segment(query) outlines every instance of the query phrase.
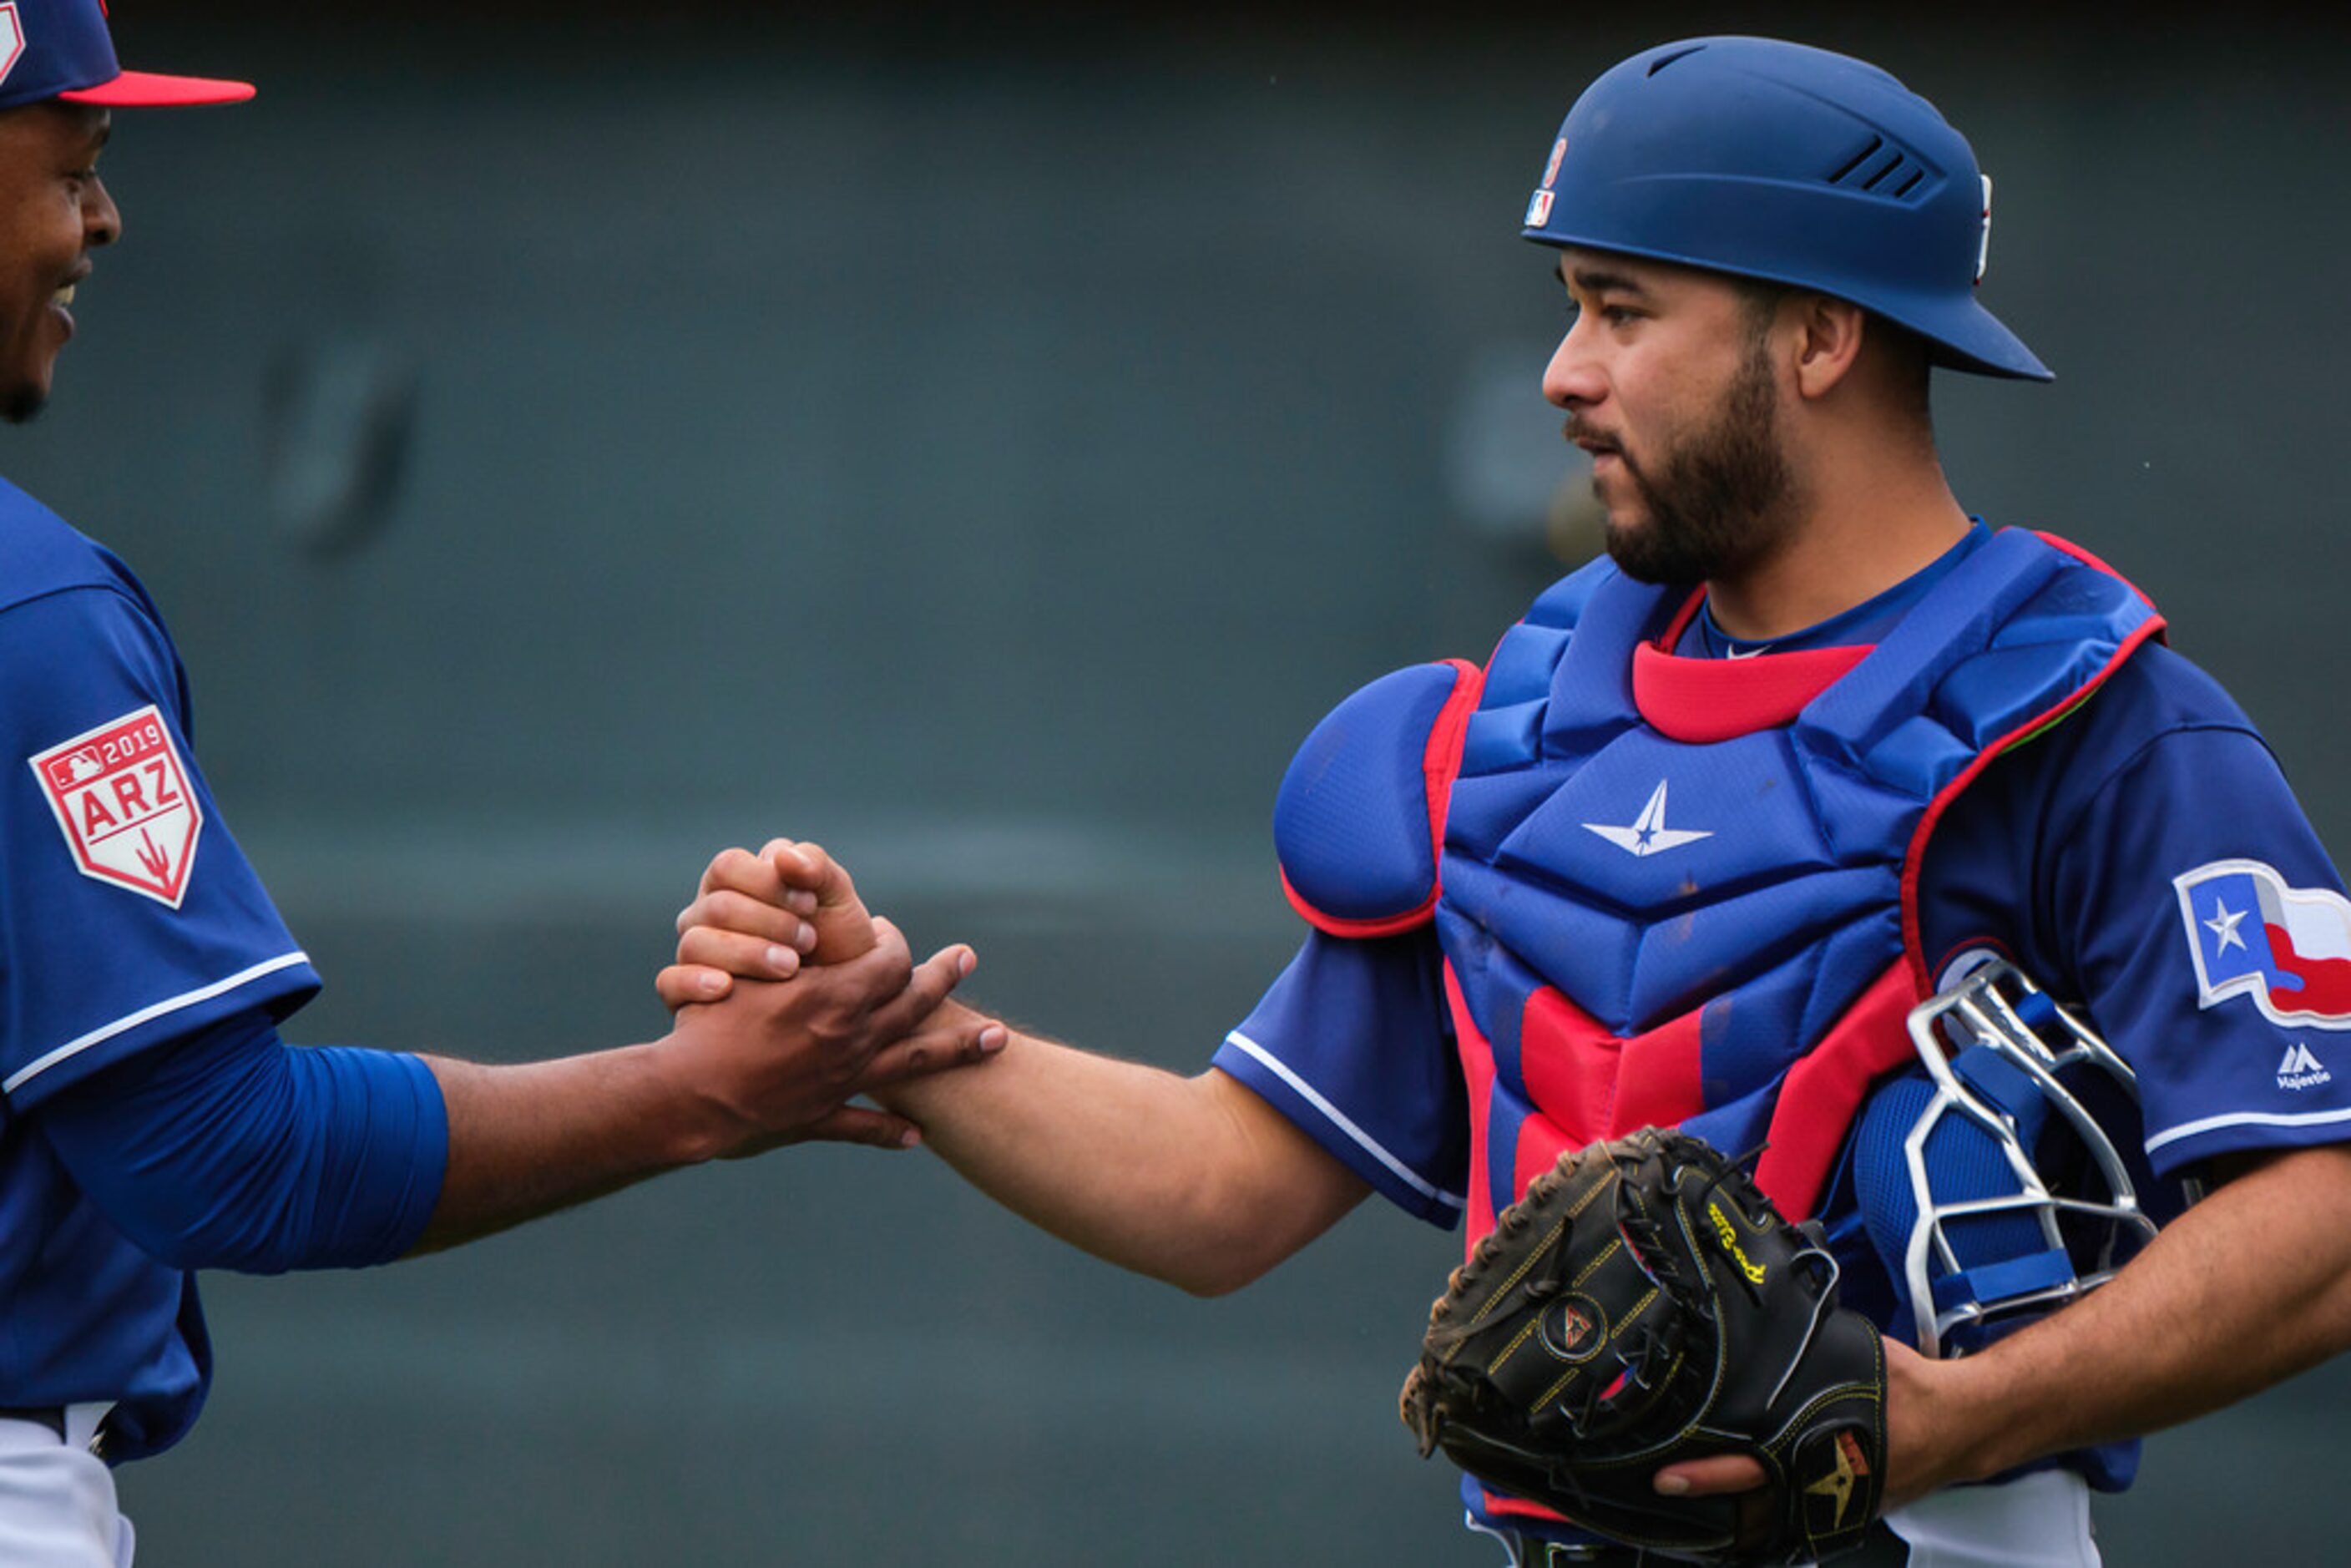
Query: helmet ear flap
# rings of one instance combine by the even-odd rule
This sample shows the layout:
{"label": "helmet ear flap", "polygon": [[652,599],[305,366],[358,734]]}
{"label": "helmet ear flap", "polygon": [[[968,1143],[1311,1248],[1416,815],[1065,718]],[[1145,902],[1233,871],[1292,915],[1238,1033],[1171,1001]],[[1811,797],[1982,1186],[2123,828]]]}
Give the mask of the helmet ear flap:
{"label": "helmet ear flap", "polygon": [[1855,1137],[1855,1181],[1871,1238],[1906,1296],[1916,1343],[1928,1355],[1964,1354],[2106,1282],[2157,1232],[2128,1166],[2106,1128],[2136,1103],[2136,1075],[2095,1033],[2006,960],[1995,960],[1913,1010],[1907,1023],[1921,1069],[1882,1088],[1865,1109]]}

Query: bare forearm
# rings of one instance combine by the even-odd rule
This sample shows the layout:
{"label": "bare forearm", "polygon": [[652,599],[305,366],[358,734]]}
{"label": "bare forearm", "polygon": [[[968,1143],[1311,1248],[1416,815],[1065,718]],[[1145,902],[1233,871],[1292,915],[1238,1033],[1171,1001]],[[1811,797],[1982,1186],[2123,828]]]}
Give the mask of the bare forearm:
{"label": "bare forearm", "polygon": [[2284,1155],[2224,1186],[2175,1223],[2099,1292],[1970,1359],[1908,1366],[1910,1400],[1898,1394],[1892,1410],[1896,1487],[1906,1496],[1954,1481],[1983,1478],[2037,1458],[2177,1424],[2233,1403],[2351,1347],[2351,1149],[2322,1148]]}
{"label": "bare forearm", "polygon": [[448,1247],[598,1196],[684,1164],[752,1155],[813,1137],[904,1148],[914,1130],[892,1116],[850,1102],[907,1077],[957,1068],[989,1055],[1002,1032],[968,1013],[946,1025],[929,1021],[973,960],[968,949],[950,946],[916,967],[894,929],[858,957],[780,983],[743,982],[716,1001],[678,1003],[671,1034],[655,1042],[528,1065],[491,1067],[426,1058],[447,1106],[449,1149],[443,1192],[416,1250]]}
{"label": "bare forearm", "polygon": [[1189,1078],[1016,1033],[1001,1056],[977,1070],[892,1089],[885,1102],[923,1127],[925,1142],[969,1181],[1024,1218],[1098,1257],[1204,1295],[1244,1285],[1312,1239],[1361,1199],[1367,1190],[1359,1179],[1244,1087],[1214,1071]]}
{"label": "bare forearm", "polygon": [[[1015,1033],[994,1061],[945,1079],[875,1087],[875,1099],[921,1127],[925,1141],[977,1186],[1041,1228],[1102,1258],[1207,1295],[1238,1288],[1300,1249],[1362,1199],[1369,1188],[1343,1164],[1238,1082],[1213,1070],[1192,1079]],[[777,840],[757,855],[728,850],[712,861],[695,901],[680,915],[678,960],[656,982],[673,1008],[722,995],[741,980],[799,968],[797,959],[778,963],[781,946],[803,935],[800,915],[787,905],[798,895],[814,937],[800,983],[858,957],[885,927],[868,916],[843,869],[813,846]],[[969,1036],[988,1021],[952,1001],[935,1013],[927,1028]]]}
{"label": "bare forearm", "polygon": [[663,1071],[655,1046],[642,1045],[537,1063],[487,1066],[440,1058],[425,1058],[443,1092],[449,1122],[448,1166],[438,1204],[414,1250],[422,1253],[460,1244],[612,1191],[665,1170],[709,1157],[716,1148],[689,1101]]}

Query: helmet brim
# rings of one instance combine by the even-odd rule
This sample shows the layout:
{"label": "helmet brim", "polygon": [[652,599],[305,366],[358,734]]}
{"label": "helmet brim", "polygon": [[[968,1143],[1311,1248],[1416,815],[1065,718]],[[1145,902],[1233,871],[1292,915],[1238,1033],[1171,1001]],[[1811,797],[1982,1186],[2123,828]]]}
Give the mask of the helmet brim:
{"label": "helmet brim", "polygon": [[1572,246],[1630,256],[1821,293],[1845,299],[1917,334],[1928,343],[1932,362],[1955,370],[1994,377],[2047,382],[2055,375],[2009,328],[1971,296],[1957,302],[1946,296],[1908,297],[1894,291],[1873,291],[1872,297],[1824,288],[1817,282],[1722,264],[1720,260],[1625,245],[1621,239],[1575,236],[1554,228],[1524,228],[1521,237],[1555,249]]}
{"label": "helmet brim", "polygon": [[57,93],[60,100],[107,108],[148,108],[199,106],[241,102],[256,97],[254,85],[232,80],[125,70],[109,81]]}

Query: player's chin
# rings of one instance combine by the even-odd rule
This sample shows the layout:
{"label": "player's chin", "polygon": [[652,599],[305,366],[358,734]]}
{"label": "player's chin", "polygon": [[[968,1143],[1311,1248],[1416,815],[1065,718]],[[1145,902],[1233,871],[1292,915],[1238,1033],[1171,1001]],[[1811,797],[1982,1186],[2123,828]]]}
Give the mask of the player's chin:
{"label": "player's chin", "polygon": [[24,424],[37,417],[48,402],[55,360],[52,356],[35,370],[21,371],[0,381],[0,421],[11,424]]}
{"label": "player's chin", "polygon": [[37,419],[46,407],[47,399],[44,392],[0,397],[0,423],[15,425],[26,424]]}
{"label": "player's chin", "polygon": [[1619,467],[1611,472],[1595,474],[1591,482],[1591,494],[1600,508],[1605,531],[1610,538],[1632,535],[1646,524],[1647,517],[1641,488]]}
{"label": "player's chin", "polygon": [[1604,548],[1610,558],[1638,580],[1651,580],[1646,574],[1646,563],[1650,553],[1647,519],[1635,508],[1622,505],[1608,507],[1604,514],[1602,531]]}

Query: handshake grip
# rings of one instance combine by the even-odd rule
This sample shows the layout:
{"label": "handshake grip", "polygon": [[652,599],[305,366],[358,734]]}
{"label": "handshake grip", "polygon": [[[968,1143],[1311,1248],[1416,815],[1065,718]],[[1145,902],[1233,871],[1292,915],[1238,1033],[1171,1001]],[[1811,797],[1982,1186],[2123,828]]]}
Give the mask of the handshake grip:
{"label": "handshake grip", "polygon": [[[1886,1368],[1879,1332],[1866,1318],[1837,1304],[1837,1267],[1811,1229],[1786,1223],[1745,1170],[1695,1136],[1647,1128],[1567,1153],[1501,1215],[1432,1307],[1421,1354],[1402,1389],[1401,1414],[1426,1458],[1439,1448],[1476,1480],[1614,1541],[1698,1562],[1790,1564],[1828,1558],[1858,1545],[1882,1503],[1886,1460]],[[1769,1475],[1761,1492],[1667,1498],[1653,1489],[1662,1467],[1729,1452],[1759,1459]]]}

